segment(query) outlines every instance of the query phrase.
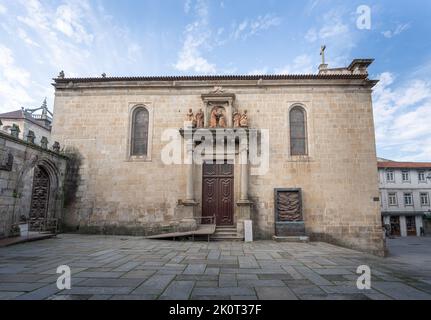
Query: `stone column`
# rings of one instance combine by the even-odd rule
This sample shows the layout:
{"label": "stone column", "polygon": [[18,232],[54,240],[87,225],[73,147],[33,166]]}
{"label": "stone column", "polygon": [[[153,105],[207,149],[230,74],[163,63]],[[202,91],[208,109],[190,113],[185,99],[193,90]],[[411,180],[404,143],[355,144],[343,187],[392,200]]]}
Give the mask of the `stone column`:
{"label": "stone column", "polygon": [[245,201],[249,200],[248,199],[248,187],[249,179],[248,164],[241,164],[241,179],[240,196],[240,200]]}
{"label": "stone column", "polygon": [[249,173],[248,156],[248,152],[247,139],[241,139],[240,144],[240,162],[241,170],[240,196],[240,200],[243,201],[248,201],[248,193]]}
{"label": "stone column", "polygon": [[188,158],[189,162],[187,165],[187,173],[186,192],[186,202],[190,203],[194,203],[194,190],[193,185],[194,187],[193,166],[193,141],[190,140],[186,142],[187,144],[187,160]]}
{"label": "stone column", "polygon": [[[253,204],[249,201],[248,194],[249,175],[248,152],[248,139],[240,139],[239,153],[240,161],[240,198],[237,202],[238,209],[237,226],[237,233],[244,235],[245,231],[244,226],[245,221],[249,221],[251,218],[251,204]],[[251,226],[253,222],[249,222],[248,225]]]}

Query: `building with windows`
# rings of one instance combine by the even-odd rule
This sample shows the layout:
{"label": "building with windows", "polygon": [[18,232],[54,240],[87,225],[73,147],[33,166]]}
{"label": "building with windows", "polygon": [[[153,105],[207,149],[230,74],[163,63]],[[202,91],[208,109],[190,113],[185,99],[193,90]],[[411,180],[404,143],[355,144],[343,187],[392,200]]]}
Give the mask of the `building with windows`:
{"label": "building with windows", "polygon": [[51,134],[52,114],[48,109],[47,104],[45,99],[41,107],[31,109],[31,108],[24,109],[24,108],[14,111],[0,114],[0,131],[9,134],[11,134],[17,138],[27,141],[34,144],[41,145],[45,143],[51,142]]}
{"label": "building with windows", "polygon": [[379,181],[383,224],[391,226],[391,234],[397,236],[420,236],[424,225],[423,218],[426,214],[431,214],[430,196],[431,194],[431,163],[411,162],[397,162],[384,159],[379,159],[378,163]]}
{"label": "building with windows", "polygon": [[371,92],[377,81],[368,79],[367,67],[372,63],[372,59],[356,59],[347,67],[330,69],[326,64],[320,65],[318,74],[300,75],[250,75],[135,77],[67,78],[62,71],[54,80],[55,92],[54,119],[52,135],[67,151],[74,150],[81,160],[77,178],[77,191],[73,201],[66,205],[63,221],[67,228],[84,232],[145,235],[159,229],[193,228],[193,222],[214,221],[217,227],[216,236],[233,232],[239,238],[244,237],[244,225],[251,220],[255,239],[307,236],[312,240],[320,240],[383,255],[384,247],[375,160],[376,156]]}

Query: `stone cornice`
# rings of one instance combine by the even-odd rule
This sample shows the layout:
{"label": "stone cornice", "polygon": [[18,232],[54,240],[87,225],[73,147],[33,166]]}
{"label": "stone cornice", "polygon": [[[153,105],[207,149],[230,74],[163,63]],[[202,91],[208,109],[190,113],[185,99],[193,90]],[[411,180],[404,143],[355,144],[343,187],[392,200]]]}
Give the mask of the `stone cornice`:
{"label": "stone cornice", "polygon": [[43,148],[42,147],[35,144],[30,143],[18,138],[16,138],[10,135],[3,132],[0,132],[0,138],[14,142],[28,147],[33,149],[51,154],[57,156],[67,159],[69,158],[65,155],[60,153],[58,153],[52,150]]}
{"label": "stone cornice", "polygon": [[134,88],[168,88],[172,89],[191,88],[212,88],[217,85],[225,87],[248,87],[293,86],[363,86],[371,88],[379,81],[368,79],[366,75],[358,74],[344,74],[334,75],[329,74],[325,75],[273,75],[251,76],[205,76],[183,77],[122,77],[100,78],[55,78],[53,85],[57,90],[92,89]]}

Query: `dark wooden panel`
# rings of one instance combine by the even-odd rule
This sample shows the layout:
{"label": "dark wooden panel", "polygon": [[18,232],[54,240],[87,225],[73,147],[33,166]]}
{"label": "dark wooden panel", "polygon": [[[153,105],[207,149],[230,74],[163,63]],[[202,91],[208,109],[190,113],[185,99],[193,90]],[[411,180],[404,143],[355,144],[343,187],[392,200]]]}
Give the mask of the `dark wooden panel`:
{"label": "dark wooden panel", "polygon": [[216,219],[217,221],[217,225],[233,225],[233,178],[219,178],[219,197],[218,201],[219,205],[219,208]]}
{"label": "dark wooden panel", "polygon": [[233,172],[233,164],[206,164],[203,165],[202,210],[202,216],[216,216],[216,225],[233,225],[233,199],[234,195]]}

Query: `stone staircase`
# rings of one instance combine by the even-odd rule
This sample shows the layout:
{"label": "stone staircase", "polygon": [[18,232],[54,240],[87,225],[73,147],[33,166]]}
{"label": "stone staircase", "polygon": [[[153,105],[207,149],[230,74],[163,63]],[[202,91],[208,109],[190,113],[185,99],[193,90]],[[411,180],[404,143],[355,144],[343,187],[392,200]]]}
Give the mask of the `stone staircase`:
{"label": "stone staircase", "polygon": [[241,235],[237,233],[237,230],[235,226],[217,226],[215,232],[210,238],[214,241],[243,241],[244,237]]}

